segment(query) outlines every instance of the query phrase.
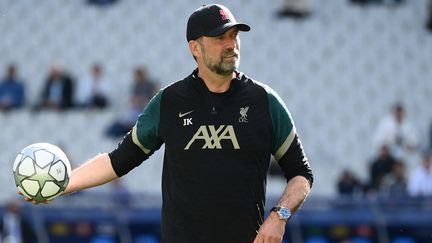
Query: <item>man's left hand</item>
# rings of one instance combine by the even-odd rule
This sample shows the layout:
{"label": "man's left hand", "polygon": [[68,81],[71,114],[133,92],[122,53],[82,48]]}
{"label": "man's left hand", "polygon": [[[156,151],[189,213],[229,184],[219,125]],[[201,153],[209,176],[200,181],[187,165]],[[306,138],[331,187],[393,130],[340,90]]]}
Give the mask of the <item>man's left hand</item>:
{"label": "man's left hand", "polygon": [[253,243],[281,243],[284,235],[285,229],[286,221],[279,219],[279,218],[276,212],[271,212],[270,214],[261,226],[255,239]]}

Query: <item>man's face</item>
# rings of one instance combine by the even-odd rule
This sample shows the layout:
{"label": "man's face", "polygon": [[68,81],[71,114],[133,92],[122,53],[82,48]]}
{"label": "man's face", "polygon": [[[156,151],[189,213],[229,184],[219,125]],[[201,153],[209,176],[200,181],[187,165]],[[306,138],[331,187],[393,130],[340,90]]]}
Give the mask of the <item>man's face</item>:
{"label": "man's face", "polygon": [[222,35],[214,37],[208,37],[204,36],[197,40],[201,53],[201,57],[198,57],[208,69],[217,74],[225,76],[231,75],[238,67],[240,62],[240,41],[237,28],[234,27],[230,29]]}

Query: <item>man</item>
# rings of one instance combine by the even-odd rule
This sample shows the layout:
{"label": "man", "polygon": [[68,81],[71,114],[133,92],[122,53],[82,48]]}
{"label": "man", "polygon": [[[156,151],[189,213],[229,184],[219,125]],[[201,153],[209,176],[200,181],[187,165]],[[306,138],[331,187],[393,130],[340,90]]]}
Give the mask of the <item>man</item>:
{"label": "man", "polygon": [[380,149],[384,145],[389,147],[390,153],[399,159],[409,159],[411,154],[418,149],[418,133],[417,131],[406,116],[406,111],[402,103],[396,103],[392,109],[392,114],[386,116],[382,118],[377,127],[373,136],[373,142],[376,148]]}
{"label": "man", "polygon": [[76,99],[78,106],[85,108],[97,108],[101,109],[106,108],[109,104],[110,83],[105,77],[103,67],[99,64],[96,63],[91,66],[90,75],[81,80],[78,87],[78,91],[76,94]]}
{"label": "man", "polygon": [[[229,10],[221,5],[207,5],[198,9],[190,16],[187,27],[187,39],[189,48],[197,63],[198,67],[191,75],[159,91],[146,107],[133,128],[114,151],[96,157],[73,171],[66,193],[102,184],[125,174],[140,164],[165,142],[165,154],[163,172],[162,241],[170,243],[212,242],[255,243],[281,242],[288,219],[297,210],[308,194],[313,180],[311,170],[289,113],[282,101],[270,88],[251,79],[237,70],[240,58],[240,40],[237,32],[251,30],[248,25],[237,22]],[[287,185],[278,204],[264,221],[266,175],[272,153],[279,162],[288,181]]]}
{"label": "man", "polygon": [[57,64],[53,64],[49,70],[49,74],[45,82],[41,95],[41,99],[38,109],[42,108],[45,109],[60,110],[64,110],[73,107],[74,87],[74,80],[65,72],[61,66]]}
{"label": "man", "polygon": [[4,214],[0,220],[0,242],[17,243],[28,243],[37,242],[37,237],[35,232],[30,222],[26,218],[21,216],[21,209],[20,205],[13,201],[9,201],[6,206],[6,210]]}
{"label": "man", "polygon": [[432,197],[432,151],[427,149],[422,152],[422,165],[417,167],[411,174],[408,181],[408,192],[410,196],[417,197]]}
{"label": "man", "polygon": [[23,106],[25,98],[25,89],[23,83],[17,76],[17,70],[15,64],[10,64],[7,68],[7,72],[4,78],[0,83],[0,111],[7,111],[19,108]]}

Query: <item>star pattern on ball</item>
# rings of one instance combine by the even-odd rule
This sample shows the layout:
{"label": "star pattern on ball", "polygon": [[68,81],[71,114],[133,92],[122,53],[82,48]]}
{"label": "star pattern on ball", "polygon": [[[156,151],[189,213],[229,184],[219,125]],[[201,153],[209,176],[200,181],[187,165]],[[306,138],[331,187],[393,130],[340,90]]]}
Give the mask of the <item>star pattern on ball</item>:
{"label": "star pattern on ball", "polygon": [[38,202],[44,202],[48,200],[51,200],[61,194],[68,184],[71,171],[70,163],[67,157],[61,149],[54,145],[47,143],[34,143],[24,148],[17,156],[14,161],[13,172],[15,183],[19,191],[28,198]]}
{"label": "star pattern on ball", "polygon": [[45,182],[48,180],[55,180],[49,173],[50,166],[46,166],[43,168],[38,167],[40,166],[35,165],[35,169],[36,173],[32,176],[27,179],[38,181],[39,184],[41,188],[43,187]]}

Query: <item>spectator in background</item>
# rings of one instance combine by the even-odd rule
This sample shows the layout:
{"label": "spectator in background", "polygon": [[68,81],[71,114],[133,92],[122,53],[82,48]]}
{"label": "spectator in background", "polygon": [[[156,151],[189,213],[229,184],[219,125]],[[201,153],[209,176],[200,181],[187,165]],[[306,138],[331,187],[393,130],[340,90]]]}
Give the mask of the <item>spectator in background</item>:
{"label": "spectator in background", "polygon": [[391,172],[382,178],[379,190],[380,195],[387,198],[403,198],[408,195],[407,188],[406,169],[404,163],[401,161],[394,161]]}
{"label": "spectator in background", "polygon": [[379,4],[396,5],[401,4],[405,2],[405,0],[349,0],[353,3],[358,4]]}
{"label": "spectator in background", "polygon": [[422,165],[415,170],[410,176],[408,184],[408,191],[411,196],[420,197],[422,196],[427,197],[432,197],[432,150],[425,150],[422,154]]}
{"label": "spectator in background", "polygon": [[142,112],[144,108],[150,100],[157,92],[157,87],[155,83],[150,80],[147,73],[145,68],[139,67],[134,70],[134,76],[131,91],[130,101],[130,105],[126,111],[121,118],[117,120],[111,125],[110,125],[106,131],[107,136],[115,138],[123,136],[132,129],[138,117]]}
{"label": "spectator in background", "polygon": [[119,0],[87,0],[87,3],[92,5],[99,6],[109,6],[109,5],[113,4]]}
{"label": "spectator in background", "polygon": [[340,195],[347,196],[352,196],[360,194],[363,192],[363,188],[362,184],[359,180],[352,172],[348,170],[344,170],[339,178],[337,186],[338,186],[338,191]]}
{"label": "spectator in background", "polygon": [[371,0],[350,0],[351,3],[356,4],[363,4],[361,5],[366,4],[372,2]]}
{"label": "spectator in background", "polygon": [[0,84],[0,111],[7,111],[18,108],[22,107],[24,103],[25,97],[24,93],[25,91],[23,83],[17,76],[16,65],[10,64],[7,68],[6,74]]}
{"label": "spectator in background", "polygon": [[277,13],[277,17],[281,17],[302,18],[309,16],[310,12],[310,1],[308,0],[283,0],[283,5]]}
{"label": "spectator in background", "polygon": [[387,145],[382,145],[379,153],[377,157],[373,159],[370,165],[370,180],[369,189],[376,190],[380,187],[381,184],[384,177],[391,172],[393,167],[396,162],[395,158],[391,155],[389,149]]}
{"label": "spectator in background", "polygon": [[429,149],[432,150],[432,121],[429,128]]}
{"label": "spectator in background", "polygon": [[62,110],[67,109],[73,107],[73,98],[74,90],[73,81],[71,77],[64,72],[61,66],[55,64],[51,66],[47,79],[42,90],[40,102],[37,108],[46,109]]}
{"label": "spectator in background", "polygon": [[0,242],[11,243],[32,243],[37,242],[37,238],[34,230],[31,225],[25,217],[21,217],[21,208],[16,202],[12,201],[7,204],[5,213],[0,221]]}
{"label": "spectator in background", "polygon": [[432,0],[429,0],[428,13],[428,17],[426,25],[426,27],[431,33],[432,31]]}
{"label": "spectator in background", "polygon": [[108,80],[105,79],[103,72],[103,68],[98,64],[94,64],[91,68],[90,72],[91,72],[89,76],[81,80],[78,87],[78,91],[76,96],[76,100],[79,107],[88,108],[105,108],[109,103],[109,99],[108,99],[110,88]]}
{"label": "spectator in background", "polygon": [[118,210],[130,209],[132,205],[131,204],[132,195],[130,191],[127,188],[121,181],[121,179],[117,179],[110,182],[111,186],[111,200],[113,204],[115,209]]}
{"label": "spectator in background", "polygon": [[377,128],[373,137],[373,142],[378,150],[384,145],[388,146],[391,154],[392,154],[397,158],[405,159],[411,154],[417,150],[418,144],[418,137],[416,129],[407,120],[405,116],[405,110],[403,104],[399,103],[393,107],[393,114],[386,117],[381,120]]}
{"label": "spectator in background", "polygon": [[152,97],[156,94],[157,90],[157,86],[151,81],[149,79],[146,69],[143,67],[139,67],[134,70],[134,79],[131,92],[132,96],[131,97],[132,101],[133,99],[132,103],[136,104],[139,108],[141,113],[143,108],[145,107]]}

